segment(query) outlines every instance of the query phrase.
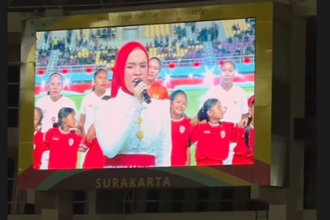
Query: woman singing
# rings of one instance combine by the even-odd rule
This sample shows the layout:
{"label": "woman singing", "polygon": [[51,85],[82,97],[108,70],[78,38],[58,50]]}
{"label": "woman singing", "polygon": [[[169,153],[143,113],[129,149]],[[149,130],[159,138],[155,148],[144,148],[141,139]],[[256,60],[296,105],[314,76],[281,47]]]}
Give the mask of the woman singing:
{"label": "woman singing", "polygon": [[139,43],[135,42],[130,42],[123,46],[118,53],[115,64],[111,90],[111,99],[108,101],[100,101],[95,107],[95,118],[94,123],[97,139],[106,158],[106,167],[140,167],[171,166],[171,122],[169,109],[170,105],[169,100],[160,100],[152,99],[150,104],[144,103],[144,94],[148,89],[147,82],[149,63],[147,50]]}
{"label": "woman singing", "polygon": [[160,73],[161,69],[161,61],[160,59],[156,57],[153,57],[149,59],[149,66],[148,81],[148,85],[150,85],[149,91],[149,95],[153,98],[162,100],[163,99],[169,99],[169,95],[167,89],[159,83],[157,82],[156,81]]}
{"label": "woman singing", "polygon": [[199,124],[195,126],[192,130],[191,139],[192,143],[196,143],[196,160],[197,166],[210,166],[223,165],[223,161],[228,157],[229,151],[233,142],[234,142],[235,126],[233,123],[223,122],[219,122],[223,117],[223,112],[221,104],[218,100],[213,98],[205,101],[202,107],[198,113],[198,121],[204,121],[208,122],[204,124]]}
{"label": "woman singing", "polygon": [[37,101],[36,106],[40,108],[43,112],[42,129],[43,134],[53,127],[53,124],[57,122],[58,118],[58,113],[60,109],[64,107],[68,107],[74,109],[75,111],[76,107],[75,102],[66,97],[65,97],[61,94],[63,87],[63,77],[58,73],[54,73],[49,76],[48,83],[48,91],[47,96],[41,98]]}

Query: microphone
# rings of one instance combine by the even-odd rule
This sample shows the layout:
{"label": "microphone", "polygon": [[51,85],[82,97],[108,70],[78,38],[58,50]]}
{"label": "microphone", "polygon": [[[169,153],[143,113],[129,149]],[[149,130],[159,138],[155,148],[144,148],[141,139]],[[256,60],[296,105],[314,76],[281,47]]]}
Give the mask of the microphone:
{"label": "microphone", "polygon": [[[142,94],[144,98],[144,101],[148,104],[152,103],[151,102],[151,98],[148,93],[147,89],[146,89],[142,91]],[[142,82],[142,80],[140,79],[136,80],[135,81],[135,86],[139,85],[138,84]]]}

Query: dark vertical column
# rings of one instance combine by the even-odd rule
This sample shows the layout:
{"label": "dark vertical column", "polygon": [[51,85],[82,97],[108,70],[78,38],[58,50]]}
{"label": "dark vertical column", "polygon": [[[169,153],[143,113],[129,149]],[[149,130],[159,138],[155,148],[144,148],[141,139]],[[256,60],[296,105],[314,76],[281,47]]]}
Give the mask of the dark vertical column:
{"label": "dark vertical column", "polygon": [[[281,112],[277,112],[280,106],[275,103],[273,111],[277,118],[273,118],[273,126],[275,131],[278,132],[277,128],[282,124],[282,133],[278,133],[286,139],[287,144],[285,145],[287,153],[287,158],[285,169],[284,181],[287,187],[284,204],[280,205],[270,205],[269,214],[269,220],[280,220],[303,219],[303,192],[304,148],[303,143],[299,142],[293,140],[293,118],[304,118],[304,108],[305,98],[304,94],[305,78],[305,63],[306,27],[306,23],[305,18],[300,18],[294,15],[287,6],[278,5],[275,11],[274,27],[277,27],[274,32],[274,39],[278,44],[273,48],[280,48],[283,58],[274,56],[275,61],[274,66],[280,64],[281,71],[274,71],[274,77],[278,85],[274,88],[273,92],[275,100],[282,100]],[[281,83],[285,92],[279,90]]]}
{"label": "dark vertical column", "polygon": [[44,220],[73,220],[73,193],[71,192],[38,192],[38,198],[39,196],[38,202],[40,202],[39,206],[41,207],[41,219]]}
{"label": "dark vertical column", "polygon": [[93,191],[87,191],[86,194],[86,203],[87,213],[85,213],[89,215],[93,215],[97,214],[96,210],[97,206],[96,208],[97,196],[97,194],[95,190],[91,190]]}

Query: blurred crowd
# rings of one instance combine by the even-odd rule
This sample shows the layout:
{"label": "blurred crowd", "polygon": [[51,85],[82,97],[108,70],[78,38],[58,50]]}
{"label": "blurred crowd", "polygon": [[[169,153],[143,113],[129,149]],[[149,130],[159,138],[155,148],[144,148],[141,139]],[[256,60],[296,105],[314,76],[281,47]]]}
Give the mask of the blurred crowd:
{"label": "blurred crowd", "polygon": [[246,23],[248,27],[246,30],[241,30],[241,28],[239,24],[235,24],[232,26],[232,30],[234,34],[233,36],[228,38],[226,41],[222,42],[218,40],[216,40],[213,44],[215,56],[221,56],[250,55],[254,55],[255,53],[255,20],[253,19],[246,19]]}
{"label": "blurred crowd", "polygon": [[50,47],[49,49],[38,49],[37,54],[37,65],[40,66],[47,66],[49,61],[49,56],[51,51]]}
{"label": "blurred crowd", "polygon": [[[82,65],[95,64],[97,59],[102,62],[109,62],[115,59],[118,49],[107,46],[109,41],[115,40],[116,36],[116,32],[114,28],[98,28],[100,29],[84,30],[79,30],[77,34],[77,47],[72,49],[73,48],[66,47],[64,50],[60,49],[58,65]],[[72,39],[72,31],[68,33],[67,39]],[[68,45],[70,45],[72,40],[68,40]]]}
{"label": "blurred crowd", "polygon": [[93,40],[102,39],[106,41],[115,40],[116,38],[116,29],[114,28],[103,28],[101,29],[92,29],[91,32],[91,39]]}
{"label": "blurred crowd", "polygon": [[170,36],[163,36],[155,37],[153,41],[145,45],[146,48],[151,56],[156,56],[163,60],[172,60],[180,58],[181,59],[189,59],[200,58],[204,57],[204,52],[202,43],[187,38],[185,32],[185,28],[178,27],[178,29],[175,33],[176,37],[170,41]]}
{"label": "blurred crowd", "polygon": [[[214,22],[206,27],[197,26],[196,23],[187,23],[179,25],[172,25],[173,29],[171,35],[154,37],[153,41],[146,43],[145,46],[151,56],[156,56],[163,60],[186,59],[205,58],[205,52],[204,43],[209,42],[210,48],[213,44],[213,51],[216,57],[222,56],[245,55],[255,54],[255,19],[246,19],[246,28],[243,29],[239,24],[234,24],[232,27],[233,36],[223,41],[220,40],[219,33],[220,28],[216,22]],[[66,36],[59,38],[55,36],[53,37],[45,34],[45,41],[49,43],[49,48],[45,49],[39,49],[37,54],[38,66],[48,66],[50,54],[52,50],[59,50],[57,65],[78,65],[101,64],[106,64],[113,63],[118,52],[118,48],[113,46],[111,42],[116,40],[116,28],[100,28],[89,30],[79,30],[73,35],[75,30],[66,31]],[[74,42],[76,38],[76,44]]]}

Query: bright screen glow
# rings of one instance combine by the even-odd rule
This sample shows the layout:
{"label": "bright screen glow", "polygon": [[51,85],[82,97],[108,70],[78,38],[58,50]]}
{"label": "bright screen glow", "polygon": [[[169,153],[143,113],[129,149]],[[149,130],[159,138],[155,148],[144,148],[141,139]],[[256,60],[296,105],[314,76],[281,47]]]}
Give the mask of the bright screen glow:
{"label": "bright screen glow", "polygon": [[[253,165],[254,133],[253,121],[254,107],[254,98],[248,99],[254,95],[255,69],[255,19],[246,19],[137,26],[39,32],[37,34],[37,57],[35,85],[34,150],[34,169],[49,170],[160,167],[199,166],[243,165]],[[246,128],[238,128],[237,124],[242,120],[248,123]]]}

